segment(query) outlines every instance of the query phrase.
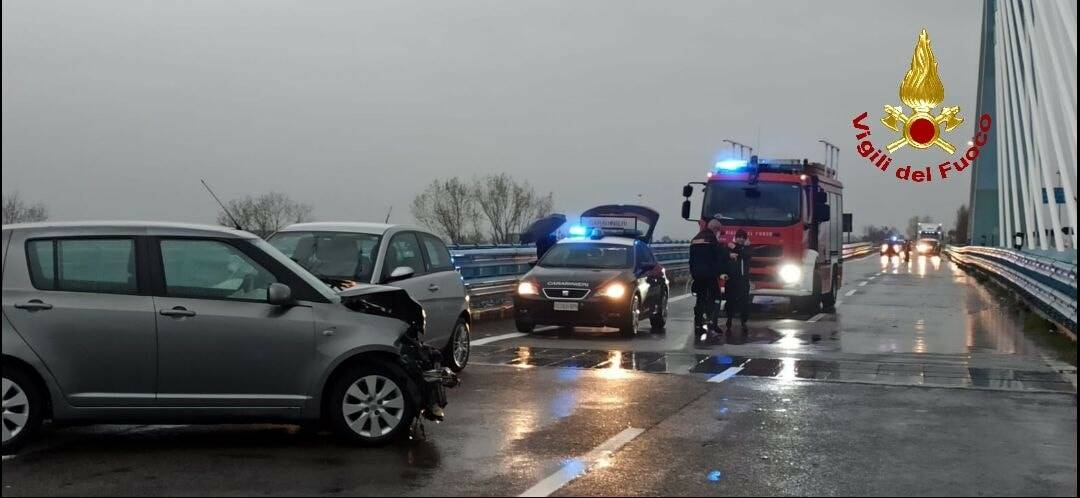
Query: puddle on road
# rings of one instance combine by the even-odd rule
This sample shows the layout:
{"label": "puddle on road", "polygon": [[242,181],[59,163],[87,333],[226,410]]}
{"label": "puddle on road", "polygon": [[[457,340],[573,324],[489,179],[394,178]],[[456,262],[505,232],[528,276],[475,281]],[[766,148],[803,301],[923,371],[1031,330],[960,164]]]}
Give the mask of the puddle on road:
{"label": "puddle on road", "polygon": [[[737,376],[774,378],[781,380],[806,380],[877,383],[895,385],[927,386],[963,388],[987,388],[1005,390],[1073,392],[1073,386],[1056,372],[970,367],[959,365],[920,364],[865,361],[834,361],[786,358],[760,358],[723,354],[710,354],[609,351],[572,349],[534,349],[527,347],[499,348],[481,346],[473,350],[475,364],[490,364],[506,366],[558,368],[558,382],[574,383],[587,371],[596,371],[605,379],[627,379],[635,372],[714,376],[738,367]],[[554,416],[560,417],[573,411],[577,400],[558,397],[550,408]]]}

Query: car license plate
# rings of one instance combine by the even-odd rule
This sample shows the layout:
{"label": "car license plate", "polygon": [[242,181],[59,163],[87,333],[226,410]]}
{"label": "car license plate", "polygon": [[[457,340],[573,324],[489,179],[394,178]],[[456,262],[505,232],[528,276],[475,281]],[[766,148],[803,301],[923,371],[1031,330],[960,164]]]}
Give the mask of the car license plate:
{"label": "car license plate", "polygon": [[554,310],[559,311],[579,311],[579,303],[575,302],[558,302],[558,301],[554,303]]}

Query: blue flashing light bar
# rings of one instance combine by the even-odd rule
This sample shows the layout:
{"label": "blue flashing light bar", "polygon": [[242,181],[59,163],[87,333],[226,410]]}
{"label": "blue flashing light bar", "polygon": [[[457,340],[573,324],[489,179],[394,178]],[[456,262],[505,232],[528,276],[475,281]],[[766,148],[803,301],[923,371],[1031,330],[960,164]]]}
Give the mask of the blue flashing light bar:
{"label": "blue flashing light bar", "polygon": [[740,159],[728,159],[724,160],[718,161],[715,164],[715,169],[720,170],[729,171],[741,169],[747,167],[748,161]]}
{"label": "blue flashing light bar", "polygon": [[587,235],[588,231],[586,227],[580,225],[576,225],[569,228],[568,232],[571,236],[575,236],[582,237]]}

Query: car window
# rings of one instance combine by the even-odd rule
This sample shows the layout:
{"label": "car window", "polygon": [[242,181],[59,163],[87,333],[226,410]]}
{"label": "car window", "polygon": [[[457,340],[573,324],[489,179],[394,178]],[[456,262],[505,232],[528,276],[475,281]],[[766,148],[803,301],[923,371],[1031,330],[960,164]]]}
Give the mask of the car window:
{"label": "car window", "polygon": [[276,276],[237,248],[223,241],[194,239],[161,240],[160,246],[167,295],[177,297],[265,301],[269,284],[277,282]]}
{"label": "car window", "polygon": [[649,247],[644,244],[640,242],[636,244],[637,262],[639,266],[646,264],[651,264],[656,262],[656,261]]}
{"label": "car window", "polygon": [[33,286],[39,289],[78,292],[133,294],[138,292],[135,243],[133,239],[57,239],[31,241],[28,245],[28,253]]}
{"label": "car window", "polygon": [[312,273],[321,278],[330,281],[347,281],[370,282],[381,236],[374,234],[361,234],[338,232],[279,232],[270,239],[270,244]]}
{"label": "car window", "polygon": [[582,268],[605,269],[630,268],[632,264],[632,248],[628,245],[589,243],[560,243],[547,252],[543,258],[538,264],[543,267],[564,268]]}
{"label": "car window", "polygon": [[34,287],[40,290],[56,290],[55,271],[54,248],[54,240],[49,240],[34,240],[27,243],[27,254],[30,274],[32,283]]}
{"label": "car window", "polygon": [[428,272],[434,272],[452,270],[453,267],[449,251],[443,242],[436,237],[429,234],[419,234],[428,263]]}
{"label": "car window", "polygon": [[396,234],[390,241],[386,257],[387,262],[384,266],[384,279],[395,269],[403,266],[412,268],[417,275],[425,273],[425,267],[418,240],[414,233],[409,232]]}

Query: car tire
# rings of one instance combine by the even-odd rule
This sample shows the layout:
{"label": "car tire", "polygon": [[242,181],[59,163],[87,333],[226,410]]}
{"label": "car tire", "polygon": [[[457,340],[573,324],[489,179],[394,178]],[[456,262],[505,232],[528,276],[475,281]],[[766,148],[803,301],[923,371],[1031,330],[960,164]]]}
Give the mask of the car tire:
{"label": "car tire", "polygon": [[626,320],[619,328],[620,335],[626,338],[631,338],[636,335],[640,324],[640,307],[641,304],[640,295],[634,294],[631,300],[629,314],[628,318]]}
{"label": "car tire", "polygon": [[535,330],[536,325],[530,322],[520,319],[515,319],[515,323],[516,329],[519,333],[530,334]]}
{"label": "car tire", "polygon": [[43,420],[44,393],[40,392],[37,384],[31,376],[19,368],[10,368],[4,365],[2,377],[2,385],[3,411],[2,416],[3,430],[2,453],[7,456],[14,453],[33,438],[39,429]]}
{"label": "car tire", "polygon": [[408,435],[418,410],[410,396],[406,375],[399,368],[379,363],[373,363],[350,368],[335,380],[326,403],[325,415],[335,433],[347,441],[370,446],[384,444]]}
{"label": "car tire", "polygon": [[650,318],[651,331],[654,333],[662,334],[666,332],[666,325],[668,317],[668,293],[665,291],[662,295],[659,303]]}
{"label": "car tire", "polygon": [[448,342],[443,351],[443,355],[446,360],[448,366],[453,372],[458,373],[464,370],[468,363],[471,353],[471,330],[468,322],[462,316],[456,323],[454,329]]}

